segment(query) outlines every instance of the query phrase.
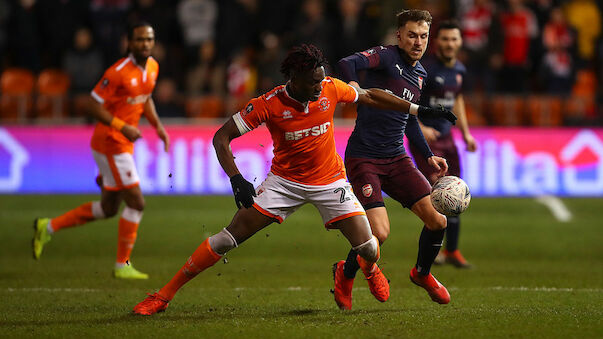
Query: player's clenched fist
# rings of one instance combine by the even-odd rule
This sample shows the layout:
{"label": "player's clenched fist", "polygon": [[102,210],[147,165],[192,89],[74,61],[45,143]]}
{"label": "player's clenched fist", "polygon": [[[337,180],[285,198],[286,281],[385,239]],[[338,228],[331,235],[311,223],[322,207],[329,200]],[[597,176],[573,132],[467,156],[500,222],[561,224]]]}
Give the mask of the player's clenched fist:
{"label": "player's clenched fist", "polygon": [[241,174],[236,174],[230,178],[231,184],[233,191],[237,207],[240,208],[242,204],[246,208],[250,208],[254,202],[253,198],[256,194],[255,190],[252,184],[245,179]]}

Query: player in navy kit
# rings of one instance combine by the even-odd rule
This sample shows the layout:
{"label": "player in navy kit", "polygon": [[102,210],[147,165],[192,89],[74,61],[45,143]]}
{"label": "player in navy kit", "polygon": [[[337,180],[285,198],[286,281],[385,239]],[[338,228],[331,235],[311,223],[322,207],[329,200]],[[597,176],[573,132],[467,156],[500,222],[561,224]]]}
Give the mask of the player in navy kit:
{"label": "player in navy kit", "polygon": [[[442,22],[437,29],[435,42],[436,46],[436,55],[425,58],[422,62],[428,73],[428,77],[424,84],[424,88],[420,101],[422,105],[434,107],[442,106],[454,112],[457,116],[459,122],[458,126],[461,132],[468,151],[472,152],[476,150],[476,143],[469,130],[462,91],[465,66],[456,58],[462,43],[460,28],[456,22],[451,20]],[[448,175],[460,176],[459,154],[451,133],[452,124],[445,119],[421,117],[419,120],[423,134],[433,153],[446,159],[449,166]],[[459,227],[460,223],[459,217],[447,217],[446,242],[445,250],[440,252],[435,261],[436,264],[448,263],[460,268],[467,268],[471,266],[464,258],[458,248]],[[432,169],[422,157],[421,149],[411,143],[410,150],[419,169],[432,184],[437,180],[438,172]]]}
{"label": "player in navy kit", "polygon": [[[445,287],[436,280],[429,271],[442,244],[447,218],[435,210],[430,200],[431,185],[413,164],[403,145],[404,133],[417,148],[419,153],[438,175],[443,175],[448,169],[445,159],[433,154],[422,134],[416,117],[399,111],[380,110],[359,104],[355,128],[348,141],[345,157],[345,164],[349,180],[359,200],[365,209],[374,235],[383,244],[390,232],[390,225],[382,195],[382,191],[414,212],[425,224],[420,237],[417,262],[410,272],[411,281],[425,289],[433,300],[443,305],[450,301],[450,296]],[[426,50],[432,18],[429,12],[421,10],[406,10],[398,14],[397,45],[378,46],[342,59],[338,64],[343,79],[355,86],[384,88],[413,103],[418,103],[427,73],[419,61]],[[386,301],[389,296],[389,284],[376,265],[369,266],[351,249],[346,260],[334,264],[335,300],[341,309],[351,309],[351,295],[353,280],[358,269],[362,268],[372,293],[379,301]],[[359,80],[359,71],[363,71],[363,81]]]}

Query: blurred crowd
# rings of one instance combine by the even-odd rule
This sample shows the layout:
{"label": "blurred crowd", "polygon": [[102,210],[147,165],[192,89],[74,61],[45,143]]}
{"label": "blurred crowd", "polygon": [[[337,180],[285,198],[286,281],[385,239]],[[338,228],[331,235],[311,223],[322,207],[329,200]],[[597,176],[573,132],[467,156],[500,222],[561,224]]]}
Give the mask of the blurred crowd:
{"label": "blurred crowd", "polygon": [[[312,43],[322,49],[332,65],[344,56],[382,44],[395,44],[395,14],[406,7],[428,9],[434,18],[432,32],[442,19],[457,18],[461,25],[465,45],[459,58],[467,65],[466,88],[471,122],[478,124],[538,124],[549,125],[572,124],[599,124],[602,120],[603,89],[597,85],[603,81],[602,0],[264,0],[0,0],[0,72],[13,68],[25,69],[37,76],[50,69],[65,72],[69,79],[67,103],[77,103],[78,96],[87,95],[107,67],[124,55],[126,47],[126,22],[144,20],[154,25],[157,40],[153,55],[160,65],[160,73],[154,96],[160,117],[203,117],[212,118],[230,115],[245,104],[246,100],[285,82],[278,70],[280,63],[289,47],[301,43]],[[78,107],[64,110],[69,117],[80,114]],[[535,109],[547,117],[525,117]],[[36,117],[33,108],[28,117]]]}

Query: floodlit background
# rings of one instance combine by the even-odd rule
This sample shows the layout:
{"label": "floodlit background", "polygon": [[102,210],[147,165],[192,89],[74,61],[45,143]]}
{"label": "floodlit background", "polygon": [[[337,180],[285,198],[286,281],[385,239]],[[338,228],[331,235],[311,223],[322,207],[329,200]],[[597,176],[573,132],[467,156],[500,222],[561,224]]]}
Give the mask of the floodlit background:
{"label": "floodlit background", "polygon": [[[0,240],[0,301],[0,337],[144,336],[265,337],[600,337],[603,332],[603,259],[601,210],[603,193],[603,0],[383,0],[0,0]],[[434,18],[432,32],[443,19],[458,18],[465,43],[460,58],[468,68],[464,93],[470,127],[480,149],[468,154],[461,137],[454,131],[461,155],[462,175],[473,193],[472,204],[462,217],[460,248],[476,269],[461,271],[448,266],[434,268],[434,273],[450,290],[453,302],[445,307],[432,303],[424,292],[408,282],[408,271],[414,263],[421,221],[394,201],[386,200],[392,224],[392,236],[382,248],[382,268],[391,281],[392,298],[382,305],[371,298],[363,279],[356,279],[353,312],[340,313],[332,299],[331,263],[344,258],[349,246],[337,232],[324,232],[317,211],[308,205],[283,224],[267,228],[185,287],[165,313],[150,320],[131,317],[128,313],[144,296],[163,285],[202,241],[228,224],[236,209],[228,180],[217,162],[210,139],[222,123],[252,98],[284,82],[278,68],[288,49],[298,43],[312,43],[321,48],[333,66],[343,56],[382,44],[394,44],[395,14],[406,7],[428,9]],[[161,65],[153,98],[173,144],[167,155],[151,127],[142,124],[143,138],[136,143],[135,158],[147,204],[134,253],[137,268],[152,275],[147,282],[123,282],[110,278],[114,258],[117,220],[104,220],[54,235],[38,263],[31,259],[31,223],[35,217],[53,217],[98,196],[95,165],[88,147],[94,126],[81,105],[106,68],[126,53],[125,23],[142,19],[154,25],[157,40],[153,56]],[[232,147],[242,174],[257,187],[265,177],[272,157],[272,144],[265,126],[234,141]],[[335,134],[338,151],[342,154],[356,117],[352,106],[337,108]]]}
{"label": "floodlit background", "polygon": [[[464,91],[470,123],[480,147],[475,154],[465,154],[461,138],[456,138],[462,152],[463,176],[477,196],[530,196],[544,194],[564,196],[603,196],[603,141],[600,126],[603,121],[603,91],[599,85],[603,75],[603,47],[600,0],[534,1],[509,0],[405,1],[322,0],[290,1],[229,0],[137,1],[0,0],[0,193],[95,193],[95,166],[87,146],[93,124],[81,104],[105,69],[126,52],[125,22],[144,19],[155,26],[157,41],[153,55],[160,63],[159,79],[153,96],[159,114],[170,132],[174,146],[169,155],[163,154],[152,130],[145,130],[144,139],[137,143],[135,158],[143,179],[141,183],[145,193],[230,194],[229,183],[217,164],[210,140],[217,127],[254,97],[284,82],[278,68],[288,48],[298,43],[313,43],[321,48],[333,66],[343,56],[381,44],[394,44],[395,14],[403,8],[426,8],[434,17],[433,27],[447,17],[460,20],[465,45],[460,57],[468,68]],[[234,144],[244,174],[259,183],[268,170],[272,146],[264,127],[253,136]],[[342,153],[356,116],[353,107],[337,107],[337,148]]]}

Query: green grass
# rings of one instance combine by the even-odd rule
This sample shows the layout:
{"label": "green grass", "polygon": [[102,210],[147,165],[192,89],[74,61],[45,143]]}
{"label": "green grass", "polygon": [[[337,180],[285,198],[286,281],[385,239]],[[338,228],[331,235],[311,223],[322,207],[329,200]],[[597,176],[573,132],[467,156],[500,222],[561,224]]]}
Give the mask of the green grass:
{"label": "green grass", "polygon": [[383,337],[436,338],[501,337],[590,338],[603,336],[603,235],[600,199],[563,199],[575,216],[571,223],[558,223],[545,207],[530,199],[475,199],[462,219],[461,247],[465,255],[477,268],[470,270],[458,270],[447,266],[434,268],[433,272],[450,290],[453,299],[449,305],[439,305],[432,302],[424,291],[409,282],[408,273],[416,258],[418,236],[422,226],[413,214],[388,200],[392,232],[382,251],[381,265],[391,282],[391,298],[386,304],[374,301],[363,279],[356,279],[353,312],[338,311],[330,291],[332,287],[331,264],[345,256],[349,247],[343,236],[336,231],[324,231],[317,210],[307,205],[282,224],[270,226],[227,255],[228,263],[220,262],[186,285],[177,295],[166,312],[152,317],[137,317],[129,313],[135,304],[167,282],[202,241],[228,224],[235,210],[233,197],[147,197],[147,206],[132,260],[138,269],[151,275],[149,281],[117,281],[110,276],[116,250],[117,220],[106,220],[59,232],[47,246],[40,261],[32,260],[30,246],[33,217],[57,215],[96,196],[0,196],[0,337],[210,337],[379,338]]}

